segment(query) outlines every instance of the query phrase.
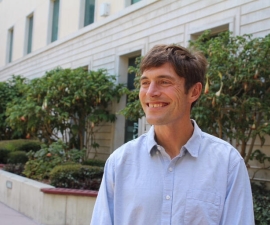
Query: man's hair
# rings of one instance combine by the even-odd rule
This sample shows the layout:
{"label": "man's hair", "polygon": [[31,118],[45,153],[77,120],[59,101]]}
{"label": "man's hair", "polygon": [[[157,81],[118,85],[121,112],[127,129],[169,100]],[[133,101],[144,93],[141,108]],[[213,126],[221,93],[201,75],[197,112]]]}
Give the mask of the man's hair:
{"label": "man's hair", "polygon": [[[181,46],[175,45],[156,45],[144,56],[141,62],[140,68],[141,74],[146,70],[156,67],[160,67],[166,63],[170,63],[178,76],[185,78],[185,92],[187,93],[192,86],[198,82],[204,84],[205,75],[207,66],[207,61],[203,54],[197,51],[192,52],[185,48]],[[196,101],[191,105],[194,105]]]}

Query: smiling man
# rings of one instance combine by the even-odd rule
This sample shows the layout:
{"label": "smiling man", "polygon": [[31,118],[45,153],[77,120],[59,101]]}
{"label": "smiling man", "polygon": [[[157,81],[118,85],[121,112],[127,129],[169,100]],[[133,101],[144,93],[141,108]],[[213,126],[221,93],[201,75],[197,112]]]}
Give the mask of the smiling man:
{"label": "smiling man", "polygon": [[237,150],[228,143],[201,131],[195,121],[190,119],[190,113],[193,106],[200,96],[207,66],[207,62],[204,56],[197,52],[193,53],[182,47],[173,45],[157,45],[150,50],[141,62],[141,84],[139,97],[148,122],[153,125],[149,132],[132,141],[128,142],[112,153],[106,163],[104,174],[92,218],[91,225],[227,225],[254,225],[252,198],[250,184],[246,168],[243,160]]}

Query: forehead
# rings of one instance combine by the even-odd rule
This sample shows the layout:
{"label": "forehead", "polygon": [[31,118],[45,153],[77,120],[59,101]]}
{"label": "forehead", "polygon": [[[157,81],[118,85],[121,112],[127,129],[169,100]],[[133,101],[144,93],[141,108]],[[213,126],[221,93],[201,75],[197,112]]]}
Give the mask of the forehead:
{"label": "forehead", "polygon": [[177,74],[174,69],[170,63],[166,63],[159,67],[152,67],[148,69],[146,69],[143,73],[141,77],[141,81],[143,79],[156,79],[160,78],[177,79],[181,79],[181,77],[177,75]]}

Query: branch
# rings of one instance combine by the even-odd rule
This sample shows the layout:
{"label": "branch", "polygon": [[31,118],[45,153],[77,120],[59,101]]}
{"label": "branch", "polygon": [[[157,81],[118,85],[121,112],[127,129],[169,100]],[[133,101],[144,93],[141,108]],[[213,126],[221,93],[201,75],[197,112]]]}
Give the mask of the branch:
{"label": "branch", "polygon": [[263,167],[256,170],[253,175],[251,179],[252,181],[255,177],[255,176],[257,173],[258,172],[261,170],[265,170],[270,169],[270,166],[266,167]]}
{"label": "branch", "polygon": [[219,138],[223,139],[222,138],[222,124],[220,120],[220,118],[218,119],[219,133],[218,131]]}
{"label": "branch", "polygon": [[[245,163],[247,164],[248,162],[253,149],[254,145],[257,135],[256,133],[255,135],[253,135],[251,143],[249,147],[248,153],[247,154],[245,158]],[[259,125],[261,121],[262,117],[262,113],[259,113],[258,118],[255,125],[256,127],[256,129]],[[250,131],[249,135],[250,137],[250,133],[251,133]],[[251,132],[251,129],[250,130]]]}

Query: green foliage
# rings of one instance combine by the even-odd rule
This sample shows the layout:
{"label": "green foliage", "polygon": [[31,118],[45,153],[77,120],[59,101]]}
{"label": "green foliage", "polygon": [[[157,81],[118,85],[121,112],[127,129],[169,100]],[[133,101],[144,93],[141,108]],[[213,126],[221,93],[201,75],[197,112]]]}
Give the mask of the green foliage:
{"label": "green foliage", "polygon": [[114,122],[116,118],[115,114],[110,111],[111,104],[115,100],[119,100],[126,90],[123,85],[115,85],[116,77],[107,74],[106,70],[92,71],[88,72],[82,69],[65,69],[57,68],[46,73],[43,77],[34,79],[26,82],[20,86],[20,91],[25,94],[19,101],[15,100],[7,106],[7,121],[13,129],[29,134],[28,136],[38,137],[44,139],[49,143],[64,137],[65,141],[69,143],[69,148],[75,147],[81,149],[84,147],[85,133],[87,133],[86,139],[86,143],[91,143],[90,147],[97,148],[98,146],[94,138],[94,127],[103,122]]}
{"label": "green foliage", "polygon": [[[219,137],[230,141],[234,140],[238,141],[236,147],[240,147],[241,154],[244,158],[247,164],[252,152],[256,137],[260,138],[262,147],[264,144],[266,134],[270,135],[270,125],[268,122],[270,118],[270,66],[269,62],[270,58],[270,34],[263,38],[253,38],[249,35],[237,36],[233,36],[228,32],[223,33],[211,39],[210,31],[206,32],[196,40],[190,42],[191,47],[198,49],[204,53],[207,57],[209,64],[208,72],[206,78],[205,90],[193,111],[192,115],[204,131]],[[251,139],[251,144],[247,148],[247,142]]]}
{"label": "green foliage", "polygon": [[101,160],[93,159],[89,159],[85,160],[82,164],[85,165],[93,166],[104,167],[105,165],[105,161]]}
{"label": "green foliage", "polygon": [[12,138],[17,138],[23,135],[24,134],[13,130],[12,130],[8,123],[6,121],[6,109],[8,104],[14,100],[20,98],[20,97],[22,93],[19,92],[19,87],[24,81],[24,79],[19,76],[13,76],[11,79],[6,82],[0,82],[0,97],[1,101],[0,102],[0,140],[9,140]]}
{"label": "green foliage", "polygon": [[0,164],[6,164],[7,162],[10,151],[6,149],[0,149]]}
{"label": "green foliage", "polygon": [[255,223],[257,225],[269,225],[270,223],[270,190],[267,190],[265,184],[257,185],[259,184],[252,183],[253,203],[254,207]]}
{"label": "green foliage", "polygon": [[24,164],[20,163],[16,164],[6,164],[3,168],[3,170],[22,176],[24,176],[22,172],[23,172],[24,168]]}
{"label": "green foliage", "polygon": [[140,65],[142,58],[143,57],[137,57],[135,62],[136,66],[136,67],[131,66],[131,67],[128,68],[128,72],[131,73],[135,73],[136,75],[134,81],[135,90],[129,90],[125,93],[127,93],[127,104],[125,108],[120,111],[120,114],[124,115],[127,119],[134,121],[138,120],[139,117],[140,119],[143,115],[144,117],[144,112],[141,106],[139,99],[140,79],[141,74],[140,71]]}
{"label": "green foliage", "polygon": [[48,179],[51,171],[55,166],[64,164],[69,163],[78,163],[83,161],[85,154],[85,150],[81,150],[73,149],[69,150],[66,144],[65,144],[60,141],[52,143],[50,146],[43,145],[39,151],[35,152],[31,151],[27,153],[29,159],[25,166],[25,169],[23,173],[26,177],[31,178],[37,180]]}
{"label": "green foliage", "polygon": [[262,164],[263,164],[267,161],[270,162],[270,157],[266,155],[266,154],[262,152],[258,149],[254,151],[251,155],[250,159],[252,160],[254,159],[258,161]]}
{"label": "green foliage", "polygon": [[256,160],[262,165],[259,168],[255,169],[255,170],[251,178],[252,181],[256,176],[257,173],[262,170],[270,170],[270,165],[266,163],[268,162],[266,161],[270,162],[270,157],[266,155],[266,154],[262,152],[258,149],[257,149],[251,154],[250,159],[251,160]]}
{"label": "green foliage", "polygon": [[29,145],[38,145],[42,144],[40,142],[36,140],[21,139],[18,139],[14,140],[8,140],[0,141],[0,149],[3,148],[1,149],[6,149],[11,151],[22,150],[24,150],[20,148],[25,145],[28,145],[28,143],[32,143]]}
{"label": "green foliage", "polygon": [[20,151],[28,152],[31,151],[36,152],[41,149],[41,144],[37,142],[25,142],[27,143],[23,143],[21,146],[17,147],[17,150]]}
{"label": "green foliage", "polygon": [[17,163],[25,164],[28,160],[28,158],[25,152],[23,151],[13,151],[12,153],[11,151],[8,157],[8,160],[7,160],[9,164],[19,164]]}
{"label": "green foliage", "polygon": [[79,164],[75,164],[73,165],[64,165],[55,167],[51,172],[51,185],[61,188],[70,188],[81,189],[94,190],[98,190],[100,185],[103,173],[103,167],[85,166]]}

